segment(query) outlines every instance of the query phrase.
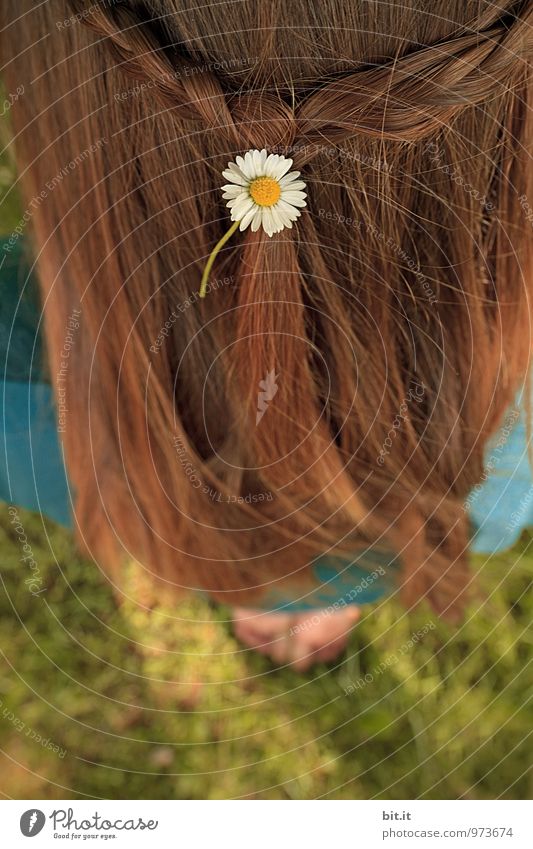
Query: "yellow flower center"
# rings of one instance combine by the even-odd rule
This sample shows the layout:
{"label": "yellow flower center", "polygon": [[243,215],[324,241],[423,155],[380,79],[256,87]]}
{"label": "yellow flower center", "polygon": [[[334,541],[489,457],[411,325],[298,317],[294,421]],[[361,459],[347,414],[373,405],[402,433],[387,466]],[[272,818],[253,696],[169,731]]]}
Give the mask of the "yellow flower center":
{"label": "yellow flower center", "polygon": [[279,184],[275,179],[264,176],[254,179],[250,184],[249,189],[250,195],[257,205],[267,207],[273,206],[280,198],[281,194],[281,189]]}

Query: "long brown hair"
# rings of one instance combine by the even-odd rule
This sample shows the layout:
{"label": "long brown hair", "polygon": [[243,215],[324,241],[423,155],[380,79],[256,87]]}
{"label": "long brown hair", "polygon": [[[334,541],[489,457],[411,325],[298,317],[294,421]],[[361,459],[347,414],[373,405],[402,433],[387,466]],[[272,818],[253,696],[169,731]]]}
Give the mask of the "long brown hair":
{"label": "long brown hair", "polygon": [[[80,540],[94,557],[113,567],[127,552],[172,586],[203,589],[231,603],[258,600],[269,583],[307,578],[311,560],[326,552],[346,558],[370,544],[394,551],[402,560],[401,588],[407,603],[426,596],[437,610],[456,610],[469,582],[467,562],[469,531],[465,499],[482,474],[484,449],[527,371],[530,352],[531,235],[520,198],[531,197],[529,64],[532,53],[533,3],[436,0],[423,12],[414,0],[373,4],[349,0],[253,0],[200,5],[183,0],[104,2],[4,0],[2,46],[8,92],[23,83],[26,91],[12,107],[16,147],[41,280],[52,381],[60,372],[66,387],[62,432]],[[247,231],[231,241],[217,259],[207,299],[196,296],[207,255],[230,224],[220,193],[221,173],[229,161],[251,147],[290,155],[308,183],[308,205],[295,228],[272,237]],[[71,310],[81,310],[67,367],[60,358]]]}

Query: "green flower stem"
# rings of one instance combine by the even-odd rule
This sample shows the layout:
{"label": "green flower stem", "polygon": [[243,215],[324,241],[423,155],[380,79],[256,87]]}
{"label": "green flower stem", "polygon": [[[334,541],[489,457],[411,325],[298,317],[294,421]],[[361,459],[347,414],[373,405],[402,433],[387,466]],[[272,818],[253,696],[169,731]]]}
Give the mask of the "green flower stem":
{"label": "green flower stem", "polygon": [[240,221],[235,221],[229,229],[215,246],[208,259],[202,276],[199,295],[202,299],[207,295],[207,285],[209,276],[215,259],[218,253],[239,227]]}

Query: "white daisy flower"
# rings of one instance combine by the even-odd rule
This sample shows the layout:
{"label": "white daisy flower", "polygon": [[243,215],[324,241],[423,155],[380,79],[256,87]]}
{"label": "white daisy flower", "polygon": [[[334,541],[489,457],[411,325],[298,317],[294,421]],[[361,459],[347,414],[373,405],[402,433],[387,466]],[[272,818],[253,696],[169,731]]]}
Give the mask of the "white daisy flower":
{"label": "white daisy flower", "polygon": [[264,150],[250,150],[243,156],[237,156],[235,162],[230,162],[221,175],[230,182],[222,187],[223,195],[231,212],[231,220],[239,223],[239,229],[243,232],[249,225],[254,233],[262,226],[269,237],[285,228],[292,228],[292,224],[300,215],[300,208],[306,206],[306,183],[299,179],[300,171],[289,171],[294,161],[278,154],[269,154]]}
{"label": "white daisy flower", "polygon": [[221,173],[229,183],[223,186],[223,198],[227,200],[227,206],[231,211],[232,225],[217,243],[209,255],[202,275],[199,292],[201,299],[206,296],[210,273],[217,256],[237,229],[244,230],[249,226],[255,233],[261,226],[269,237],[285,228],[292,228],[292,224],[301,215],[300,208],[306,207],[306,184],[299,179],[300,171],[289,171],[294,161],[278,154],[269,154],[264,150],[249,150],[245,155],[236,157],[236,161],[228,163],[228,168]]}

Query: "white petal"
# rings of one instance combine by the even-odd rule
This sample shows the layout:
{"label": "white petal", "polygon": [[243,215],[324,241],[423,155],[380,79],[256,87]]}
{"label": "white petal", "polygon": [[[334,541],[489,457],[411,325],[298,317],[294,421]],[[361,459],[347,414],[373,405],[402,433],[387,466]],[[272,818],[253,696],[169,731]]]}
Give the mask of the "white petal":
{"label": "white petal", "polygon": [[241,178],[245,178],[244,172],[238,167],[236,163],[231,162],[228,166],[227,172],[231,175],[231,179],[236,176]]}
{"label": "white petal", "polygon": [[230,186],[239,186],[244,189],[248,188],[251,182],[245,178],[247,177],[239,177],[235,174],[230,177],[227,171],[222,175],[227,180],[231,180],[231,182],[226,184]]}
{"label": "white petal", "polygon": [[271,208],[265,207],[263,211],[263,227],[268,236],[270,237],[276,232],[277,228],[276,222]]}
{"label": "white petal", "polygon": [[244,158],[244,165],[242,168],[244,174],[251,180],[255,179],[256,175],[256,171],[255,166],[253,155],[253,151],[247,151]]}
{"label": "white petal", "polygon": [[252,198],[247,195],[245,195],[239,198],[238,198],[233,207],[234,212],[238,219],[242,219],[248,211],[256,206]]}
{"label": "white petal", "polygon": [[293,159],[287,159],[281,155],[272,176],[279,180],[288,172],[291,167],[293,163]]}
{"label": "white petal", "polygon": [[[250,224],[254,218],[256,214],[256,209],[255,205],[241,218],[239,230],[242,231],[246,229]],[[237,218],[232,220],[238,220]]]}
{"label": "white petal", "polygon": [[[272,212],[276,219],[279,220],[281,227],[288,227],[292,226],[292,217],[283,206],[279,202],[272,208]],[[293,209],[292,207],[288,207],[288,209]]]}
{"label": "white petal", "polygon": [[264,165],[262,154],[259,150],[253,150],[252,155],[255,171],[256,176],[258,176],[262,173],[263,163]]}
{"label": "white petal", "polygon": [[289,178],[285,177],[280,181],[280,185],[282,189],[291,191],[296,190],[302,190],[306,189],[306,185],[305,181],[297,180],[289,182],[284,182]]}
{"label": "white petal", "polygon": [[242,176],[243,176],[243,172],[242,171],[236,162],[229,162],[228,165],[228,170],[233,173],[236,173]]}
{"label": "white petal", "polygon": [[240,197],[246,198],[248,195],[246,192],[245,194],[241,196],[238,198],[230,198],[227,202],[226,204],[227,208],[231,209],[239,205]]}
{"label": "white petal", "polygon": [[280,179],[280,184],[285,185],[297,179],[300,175],[301,171],[291,171]]}
{"label": "white petal", "polygon": [[223,195],[223,199],[235,198],[242,194],[248,194],[247,188],[241,186],[230,184],[228,184],[222,187]]}
{"label": "white petal", "polygon": [[226,171],[222,171],[222,176],[232,184],[239,185],[244,187],[249,185],[249,181],[245,177],[238,174],[234,172]]}
{"label": "white petal", "polygon": [[282,192],[282,199],[286,202],[294,206],[299,207],[304,207],[307,205],[305,199],[306,195],[301,192]]}
{"label": "white petal", "polygon": [[296,197],[300,199],[304,199],[307,195],[306,196],[306,192],[299,190],[294,190],[290,187],[281,191],[284,197],[292,196],[290,197]]}
{"label": "white petal", "polygon": [[283,212],[275,206],[270,209],[271,211],[272,219],[275,230],[275,232],[279,232],[289,225],[286,221]]}
{"label": "white petal", "polygon": [[276,154],[270,154],[267,158],[264,168],[264,175],[271,177],[273,176],[278,164],[280,157]]}
{"label": "white petal", "polygon": [[239,186],[236,184],[232,182],[223,185],[221,188],[222,191],[227,191],[231,190],[236,189],[240,191],[244,191],[246,189],[243,187]]}
{"label": "white petal", "polygon": [[261,225],[263,217],[263,209],[259,207],[256,211],[251,224],[251,228],[252,232],[256,232]]}
{"label": "white petal", "polygon": [[279,208],[285,213],[290,220],[294,221],[299,217],[301,213],[296,207],[292,206],[286,202],[282,198],[278,203]]}

